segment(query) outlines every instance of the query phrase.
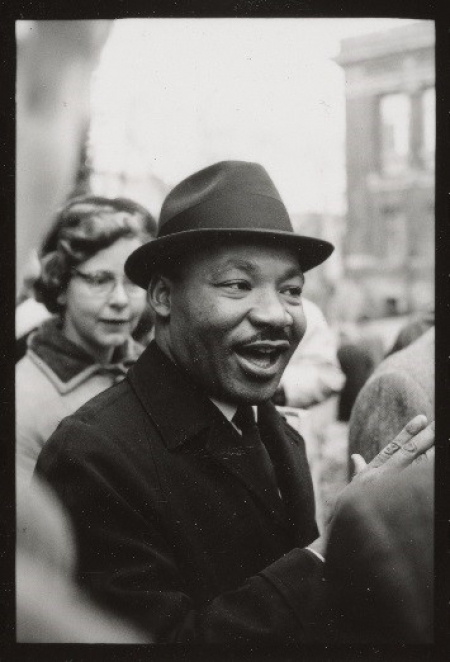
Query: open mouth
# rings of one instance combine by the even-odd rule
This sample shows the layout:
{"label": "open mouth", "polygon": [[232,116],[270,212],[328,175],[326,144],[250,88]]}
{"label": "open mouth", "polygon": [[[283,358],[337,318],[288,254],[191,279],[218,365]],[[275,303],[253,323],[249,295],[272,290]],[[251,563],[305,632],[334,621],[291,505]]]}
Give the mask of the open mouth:
{"label": "open mouth", "polygon": [[243,361],[247,368],[253,369],[252,371],[267,373],[271,373],[278,370],[280,358],[289,350],[289,343],[285,342],[281,342],[276,344],[262,343],[258,343],[237,347],[236,352]]}

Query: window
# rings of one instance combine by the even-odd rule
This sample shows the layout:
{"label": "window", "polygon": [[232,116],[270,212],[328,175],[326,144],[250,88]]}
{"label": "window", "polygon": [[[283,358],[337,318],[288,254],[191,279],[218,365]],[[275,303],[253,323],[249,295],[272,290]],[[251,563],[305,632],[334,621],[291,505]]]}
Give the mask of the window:
{"label": "window", "polygon": [[399,93],[386,95],[380,99],[381,149],[381,165],[382,171],[386,174],[394,175],[399,173],[408,167],[410,147],[411,100],[407,94]]}

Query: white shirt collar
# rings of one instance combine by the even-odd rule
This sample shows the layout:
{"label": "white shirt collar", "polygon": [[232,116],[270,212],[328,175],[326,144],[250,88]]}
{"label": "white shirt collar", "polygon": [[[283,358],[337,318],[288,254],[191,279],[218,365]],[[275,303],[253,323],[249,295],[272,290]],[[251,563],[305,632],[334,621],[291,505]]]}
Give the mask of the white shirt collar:
{"label": "white shirt collar", "polygon": [[237,410],[237,406],[217,400],[213,398],[210,398],[211,400],[222,413],[228,421],[231,421]]}
{"label": "white shirt collar", "polygon": [[[210,399],[222,413],[228,421],[232,422],[232,418],[233,418],[237,410],[237,405],[235,405],[221,401],[219,401],[211,397]],[[256,422],[258,419],[258,410],[256,405],[252,406],[254,413]]]}

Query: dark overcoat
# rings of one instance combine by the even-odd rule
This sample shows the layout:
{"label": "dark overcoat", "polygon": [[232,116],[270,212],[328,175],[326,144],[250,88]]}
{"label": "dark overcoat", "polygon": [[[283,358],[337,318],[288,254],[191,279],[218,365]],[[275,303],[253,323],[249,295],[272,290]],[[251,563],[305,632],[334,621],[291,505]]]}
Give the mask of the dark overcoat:
{"label": "dark overcoat", "polygon": [[78,579],[94,599],[144,628],[159,642],[229,643],[255,643],[301,641],[307,638],[317,589],[322,579],[322,562],[305,547],[319,535],[315,521],[313,488],[303,440],[286,422],[269,402],[259,407],[259,425],[262,437],[271,448],[283,500],[268,491],[253,463],[242,450],[238,433],[211,400],[152,342],[122,383],[99,395],[61,423],[41,453],[36,472],[52,485],[73,518],[79,550]]}
{"label": "dark overcoat", "polygon": [[330,529],[327,548],[326,579],[323,599],[324,623],[319,625],[324,643],[335,644],[432,644],[434,637],[434,490],[434,455],[430,454],[398,473],[386,473],[366,490],[359,490],[357,499],[352,488],[341,499]]}

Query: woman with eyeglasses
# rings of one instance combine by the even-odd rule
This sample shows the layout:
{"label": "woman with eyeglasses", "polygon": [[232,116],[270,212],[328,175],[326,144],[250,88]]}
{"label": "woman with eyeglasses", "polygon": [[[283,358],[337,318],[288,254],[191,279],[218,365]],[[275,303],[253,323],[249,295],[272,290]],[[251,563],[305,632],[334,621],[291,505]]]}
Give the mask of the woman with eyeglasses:
{"label": "woman with eyeglasses", "polygon": [[124,274],[124,263],[131,252],[154,236],[156,228],[155,221],[148,211],[135,202],[122,198],[111,199],[94,196],[84,196],[70,200],[60,212],[41,249],[41,273],[34,285],[36,299],[44,304],[52,315],[30,336],[26,354],[16,366],[16,467],[22,481],[30,481],[39,452],[62,418],[72,413],[88,400],[122,379],[143,348],[131,336],[139,321],[146,305],[146,292],[129,281]]}

